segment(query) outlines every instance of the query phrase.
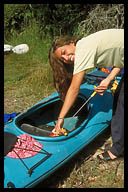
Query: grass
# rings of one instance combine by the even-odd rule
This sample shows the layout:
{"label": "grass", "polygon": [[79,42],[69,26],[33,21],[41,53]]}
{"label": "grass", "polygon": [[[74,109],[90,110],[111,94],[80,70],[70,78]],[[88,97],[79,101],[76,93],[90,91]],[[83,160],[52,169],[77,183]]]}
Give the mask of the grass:
{"label": "grass", "polygon": [[[13,99],[19,101],[19,99],[24,99],[24,102],[28,103],[26,107],[27,107],[47,96],[54,91],[55,91],[53,86],[52,77],[52,72],[50,66],[43,63],[41,60],[39,62],[37,59],[31,58],[26,59],[23,54],[21,58],[21,56],[12,54],[13,55],[9,55],[5,56],[4,67],[4,93],[5,101],[8,97],[8,100]],[[18,110],[16,105],[12,106],[15,107],[9,111],[9,108],[6,108],[6,103],[5,105],[5,112],[8,112],[16,111]]]}
{"label": "grass", "polygon": [[[14,46],[24,43],[27,43],[29,47],[29,51],[25,54],[20,55],[12,53],[9,54],[4,56],[4,94],[5,102],[4,109],[6,113],[13,112],[18,110],[22,110],[21,111],[34,104],[43,98],[55,91],[54,87],[53,86],[52,71],[50,66],[48,62],[48,54],[51,43],[51,41],[49,37],[45,38],[39,34],[37,25],[33,23],[33,27],[29,26],[25,31],[18,35],[16,35],[10,39],[10,41],[4,43]],[[12,103],[12,107],[10,108],[8,107],[9,103],[14,100],[16,101]],[[22,100],[23,102],[24,100],[24,105],[20,104]]]}

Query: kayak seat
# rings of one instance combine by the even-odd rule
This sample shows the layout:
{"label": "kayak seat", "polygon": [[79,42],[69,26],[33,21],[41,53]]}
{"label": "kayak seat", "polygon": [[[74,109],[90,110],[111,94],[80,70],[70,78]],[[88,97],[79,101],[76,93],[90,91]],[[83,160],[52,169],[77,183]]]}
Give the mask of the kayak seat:
{"label": "kayak seat", "polygon": [[27,133],[38,136],[49,137],[49,136],[54,128],[54,126],[44,125],[40,125],[40,127],[33,126],[29,124],[24,123],[20,126],[21,130],[22,130]]}

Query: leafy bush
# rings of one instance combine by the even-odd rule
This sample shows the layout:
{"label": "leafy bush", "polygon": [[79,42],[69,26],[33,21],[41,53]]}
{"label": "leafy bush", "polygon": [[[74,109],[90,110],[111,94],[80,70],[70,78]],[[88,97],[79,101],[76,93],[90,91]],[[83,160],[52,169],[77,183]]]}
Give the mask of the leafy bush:
{"label": "leafy bush", "polygon": [[32,14],[29,4],[4,4],[4,34],[5,40],[10,38],[13,35],[24,30],[24,29],[29,23],[29,22],[33,15]]}
{"label": "leafy bush", "polygon": [[5,39],[9,38],[11,35],[15,35],[14,32],[20,32],[24,30],[28,25],[31,21],[33,19],[37,20],[36,21],[40,26],[40,32],[42,31],[46,34],[50,34],[51,38],[53,38],[53,36],[57,36],[62,35],[69,34],[73,35],[74,31],[77,27],[77,25],[81,20],[85,18],[85,17],[92,8],[95,7],[95,4],[5,4],[4,7],[4,19],[5,17],[4,23],[4,27]]}
{"label": "leafy bush", "polygon": [[55,36],[63,35],[85,34],[92,33],[103,29],[112,28],[123,28],[124,24],[124,4],[4,4],[4,25],[5,39],[9,38],[11,34],[14,35],[18,32],[24,31],[29,24],[33,19],[38,23],[39,27],[39,31],[40,35],[44,34],[50,34],[51,38]]}

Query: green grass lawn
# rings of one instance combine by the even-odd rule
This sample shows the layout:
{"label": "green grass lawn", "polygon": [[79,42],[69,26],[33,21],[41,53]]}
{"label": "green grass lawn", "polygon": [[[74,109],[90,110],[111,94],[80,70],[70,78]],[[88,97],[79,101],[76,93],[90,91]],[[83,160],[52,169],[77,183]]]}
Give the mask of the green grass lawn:
{"label": "green grass lawn", "polygon": [[27,53],[19,55],[14,53],[10,53],[10,54],[4,56],[4,109],[5,113],[22,111],[27,108],[34,104],[45,97],[54,92],[55,90],[53,86],[53,77],[52,70],[49,64],[48,59],[48,54],[51,43],[51,41],[49,37],[45,38],[41,36],[38,32],[38,29],[36,25],[32,28],[30,27],[20,34],[15,35],[17,36],[11,38],[10,41],[4,43],[14,46],[24,43],[27,43],[29,47],[29,51]]}

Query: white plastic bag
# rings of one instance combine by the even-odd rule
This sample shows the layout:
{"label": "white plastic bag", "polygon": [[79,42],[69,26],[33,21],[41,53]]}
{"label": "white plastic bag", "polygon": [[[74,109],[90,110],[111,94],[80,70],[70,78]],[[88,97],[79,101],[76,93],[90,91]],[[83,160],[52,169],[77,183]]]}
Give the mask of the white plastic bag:
{"label": "white plastic bag", "polygon": [[4,52],[11,52],[13,48],[13,46],[6,44],[4,44]]}
{"label": "white plastic bag", "polygon": [[29,50],[29,48],[27,44],[22,44],[18,45],[12,48],[12,51],[17,54],[23,54],[28,52]]}

